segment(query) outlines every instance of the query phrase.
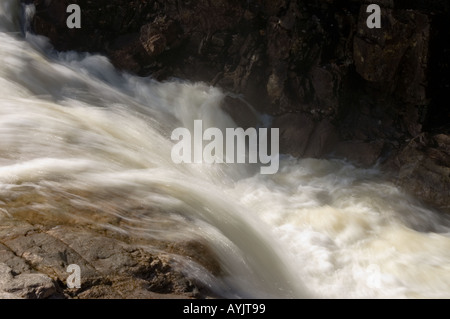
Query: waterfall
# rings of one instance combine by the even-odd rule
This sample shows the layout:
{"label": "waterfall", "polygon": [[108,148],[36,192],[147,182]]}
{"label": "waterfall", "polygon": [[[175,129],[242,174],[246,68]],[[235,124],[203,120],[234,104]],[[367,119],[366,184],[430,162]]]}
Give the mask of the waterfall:
{"label": "waterfall", "polygon": [[[84,53],[54,51],[46,38],[27,33],[27,14],[21,23],[17,1],[3,0],[0,4],[0,160],[0,217],[14,216],[18,208],[6,205],[10,198],[21,195],[46,199],[22,204],[41,214],[69,215],[119,231],[151,239],[162,239],[175,242],[193,239],[203,239],[217,256],[223,271],[218,277],[203,273],[186,260],[186,270],[225,297],[282,298],[322,297],[327,298],[392,298],[450,297],[450,219],[426,207],[385,179],[378,169],[360,169],[347,162],[335,160],[297,159],[282,154],[278,174],[262,175],[250,164],[175,164],[171,158],[172,147],[171,132],[178,127],[192,128],[195,120],[202,120],[205,127],[236,128],[237,124],[220,107],[227,93],[203,83],[192,83],[177,79],[161,82],[120,72],[103,56]],[[121,228],[93,215],[93,211],[127,220],[126,226]],[[33,10],[29,8],[25,12],[32,15]]]}

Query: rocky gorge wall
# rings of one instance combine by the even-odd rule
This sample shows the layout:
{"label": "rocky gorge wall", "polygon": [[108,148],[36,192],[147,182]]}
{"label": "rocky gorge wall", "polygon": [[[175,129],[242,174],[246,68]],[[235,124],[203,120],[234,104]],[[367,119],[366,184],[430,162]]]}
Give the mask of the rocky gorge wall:
{"label": "rocky gorge wall", "polygon": [[[363,166],[371,166],[377,163],[390,172],[397,183],[423,200],[443,210],[450,211],[450,108],[448,103],[450,82],[450,5],[447,1],[345,0],[275,0],[271,1],[253,0],[144,0],[138,1],[28,0],[23,2],[34,2],[37,10],[31,26],[35,32],[49,37],[56,49],[105,53],[118,68],[144,76],[152,76],[160,80],[176,77],[194,81],[203,81],[238,94],[260,111],[273,115],[273,127],[280,127],[280,151],[300,157],[335,157],[346,158]],[[241,126],[246,127],[254,125],[251,111],[242,100],[229,97],[223,105]],[[82,9],[82,29],[68,29],[66,25],[66,8],[71,3],[79,4]],[[382,6],[382,29],[368,29],[366,7],[370,2]]]}

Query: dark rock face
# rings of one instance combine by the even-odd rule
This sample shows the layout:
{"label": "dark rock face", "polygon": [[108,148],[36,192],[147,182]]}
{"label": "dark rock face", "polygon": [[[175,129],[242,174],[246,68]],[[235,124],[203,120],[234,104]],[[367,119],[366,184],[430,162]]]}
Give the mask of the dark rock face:
{"label": "dark rock face", "polygon": [[449,198],[450,196],[450,135],[441,134],[433,136],[427,134],[423,134],[412,140],[397,156],[395,156],[390,164],[395,170],[399,172],[397,183],[404,188],[423,199],[430,204],[438,207],[444,211],[450,212]]}
{"label": "dark rock face", "polygon": [[[298,156],[322,157],[329,155],[348,158],[367,166],[384,159],[397,158],[398,182],[406,187],[410,178],[405,172],[417,173],[404,167],[408,152],[432,156],[410,141],[425,133],[433,135],[450,132],[450,68],[450,45],[448,40],[450,27],[450,6],[448,1],[396,0],[371,1],[361,0],[331,0],[323,1],[281,0],[267,1],[257,0],[177,1],[173,0],[111,1],[70,0],[82,7],[82,29],[68,30],[65,24],[67,0],[27,0],[36,4],[37,13],[32,24],[35,31],[50,38],[56,49],[98,52],[108,55],[117,67],[142,75],[149,75],[162,80],[174,76],[195,81],[204,81],[245,96],[246,100],[256,108],[275,117],[274,125],[281,128],[281,151]],[[382,9],[382,29],[370,29],[366,26],[367,6],[371,3],[378,3]],[[228,101],[225,106],[235,118],[245,117],[246,126],[252,121],[245,103]],[[420,178],[440,190],[448,189],[448,180],[426,174]],[[423,199],[432,200],[431,192],[413,191]],[[435,199],[444,206],[449,204],[450,197],[442,195],[448,199]],[[446,154],[438,143],[430,148]]]}

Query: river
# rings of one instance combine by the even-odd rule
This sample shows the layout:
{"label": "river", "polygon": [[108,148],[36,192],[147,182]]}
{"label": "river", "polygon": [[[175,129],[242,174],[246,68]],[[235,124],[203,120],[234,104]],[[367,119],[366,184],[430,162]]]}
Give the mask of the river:
{"label": "river", "polygon": [[[128,226],[116,231],[172,241],[202,238],[213,251],[222,266],[222,274],[216,278],[186,260],[186,270],[224,297],[279,298],[450,298],[450,219],[426,207],[385,179],[377,168],[361,169],[347,162],[337,160],[297,159],[282,154],[278,174],[261,175],[254,164],[175,164],[171,158],[172,147],[171,132],[178,127],[192,127],[195,120],[202,120],[205,126],[220,128],[238,127],[220,106],[227,93],[202,83],[192,83],[176,79],[165,83],[118,72],[104,56],[82,53],[54,51],[47,39],[27,33],[27,17],[33,13],[29,6],[24,14],[15,0],[0,0],[0,216],[13,217],[18,208],[8,206],[9,199],[24,194],[36,194],[41,200],[24,202],[22,206],[41,214],[68,214],[99,221],[81,212],[94,210],[126,220]],[[61,197],[70,208],[60,209]]]}

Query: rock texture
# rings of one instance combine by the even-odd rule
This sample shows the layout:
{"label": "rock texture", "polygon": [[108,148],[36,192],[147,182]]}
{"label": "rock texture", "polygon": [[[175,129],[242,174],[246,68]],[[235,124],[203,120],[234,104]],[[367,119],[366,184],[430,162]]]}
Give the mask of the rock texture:
{"label": "rock texture", "polygon": [[[245,0],[96,0],[21,0],[36,5],[36,14],[31,24],[34,32],[48,37],[57,50],[75,50],[106,54],[117,67],[126,71],[163,80],[173,77],[206,82],[243,96],[245,100],[227,97],[223,106],[242,127],[256,126],[256,117],[249,105],[273,117],[273,127],[280,127],[281,151],[299,157],[344,157],[365,167],[380,163],[397,184],[435,207],[450,212],[450,67],[450,3],[446,0]],[[211,274],[219,274],[221,270],[212,253],[200,242],[170,243],[161,241],[143,242],[129,236],[77,221],[53,220],[52,214],[41,216],[32,211],[23,211],[20,201],[37,200],[18,197],[17,203],[7,203],[17,212],[0,220],[0,298],[202,298],[215,296],[205,286],[182,273],[177,265],[178,256],[185,256]],[[82,29],[66,28],[66,7],[74,2],[82,8]],[[382,7],[382,29],[368,29],[366,7],[373,2]],[[81,289],[67,289],[68,264],[78,264],[83,272]],[[0,206],[0,214],[9,212]]]}
{"label": "rock texture", "polygon": [[445,211],[450,212],[450,204],[449,200],[450,192],[450,135],[441,134],[437,135],[422,134],[410,141],[404,149],[391,159],[390,164],[398,174],[397,183],[404,188],[423,199],[431,205],[436,206]]}
{"label": "rock texture", "polygon": [[[441,159],[437,165],[443,169],[430,168],[430,161],[437,163],[432,154],[449,155],[433,135],[444,141],[450,132],[449,90],[450,86],[450,5],[448,1],[362,0],[275,0],[271,1],[253,0],[197,0],[88,1],[84,0],[26,0],[36,4],[37,12],[32,24],[34,31],[49,37],[56,49],[98,52],[108,55],[116,66],[124,70],[163,80],[173,76],[195,81],[203,81],[243,95],[247,101],[260,111],[272,115],[282,134],[281,150],[296,156],[334,156],[347,158],[366,166],[385,161],[400,184],[411,190],[421,198],[443,207],[449,207],[448,184],[447,161]],[[69,2],[79,4],[82,9],[82,28],[70,30],[65,26],[66,8]],[[368,3],[378,3],[382,9],[382,29],[369,29],[366,25]],[[248,119],[245,103],[232,103],[226,107],[236,119]],[[419,160],[421,173],[411,168],[412,164],[408,154]],[[429,144],[415,143],[423,134],[431,136]],[[430,189],[425,191],[409,186],[413,180]]]}
{"label": "rock texture", "polygon": [[14,299],[18,298],[39,299],[44,299],[56,294],[56,287],[51,278],[43,274],[25,274],[15,275],[13,269],[9,267],[4,263],[0,263],[0,291],[0,298]]}
{"label": "rock texture", "polygon": [[[198,298],[215,297],[211,292],[194,279],[190,279],[178,266],[177,256],[187,256],[194,262],[201,262],[199,258],[207,261],[217,269],[204,269],[213,272],[218,269],[212,256],[204,246],[197,242],[190,242],[182,244],[155,242],[145,245],[133,242],[134,238],[116,234],[94,227],[93,224],[73,226],[62,223],[56,227],[44,219],[41,225],[22,218],[2,218],[0,228],[0,298],[15,299],[77,298],[82,299],[103,298],[111,299],[144,298],[148,299],[173,298]],[[68,276],[67,267],[73,263],[81,267],[81,288],[69,289],[67,285]]]}

